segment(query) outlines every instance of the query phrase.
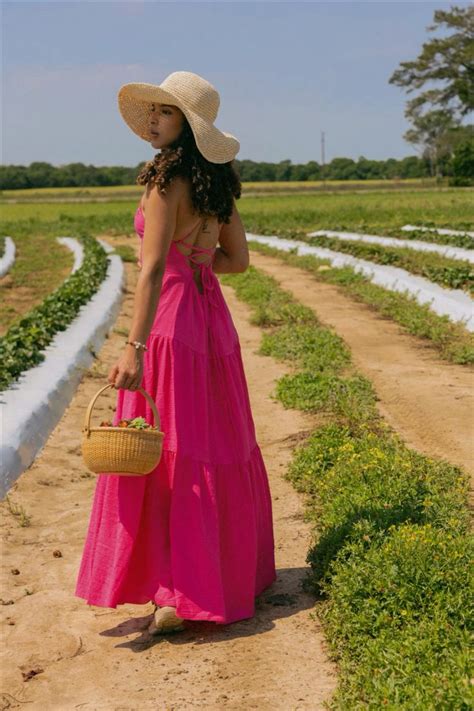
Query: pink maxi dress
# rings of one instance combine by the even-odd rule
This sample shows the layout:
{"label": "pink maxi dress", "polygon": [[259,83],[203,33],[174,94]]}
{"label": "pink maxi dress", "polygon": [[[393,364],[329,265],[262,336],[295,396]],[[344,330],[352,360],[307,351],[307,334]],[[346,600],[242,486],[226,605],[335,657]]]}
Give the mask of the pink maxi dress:
{"label": "pink maxi dress", "polygon": [[[162,457],[157,467],[144,477],[98,474],[88,527],[74,593],[92,605],[114,608],[122,603],[143,604],[154,600],[159,606],[172,605],[180,618],[226,624],[255,616],[255,598],[276,580],[272,510],[267,472],[256,438],[238,334],[211,264],[215,251],[194,246],[191,256],[181,253],[173,240],[168,253],[158,307],[145,351],[142,386],[155,400],[164,434]],[[151,424],[154,416],[146,399],[139,392],[118,389],[113,424],[121,419],[142,416]],[[200,265],[203,294],[194,280],[191,263],[197,252],[210,252],[211,259]],[[138,238],[143,239],[144,214],[138,206],[134,223]]]}

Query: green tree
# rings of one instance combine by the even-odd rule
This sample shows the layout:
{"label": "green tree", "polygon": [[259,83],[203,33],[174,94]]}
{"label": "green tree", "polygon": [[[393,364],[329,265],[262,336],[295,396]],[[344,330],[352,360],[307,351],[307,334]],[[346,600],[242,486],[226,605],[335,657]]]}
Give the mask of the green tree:
{"label": "green tree", "polygon": [[455,30],[451,35],[443,38],[434,38],[423,44],[422,52],[416,60],[401,63],[388,82],[406,88],[408,93],[423,86],[428,82],[445,82],[444,86],[426,90],[407,103],[407,112],[409,119],[413,114],[417,115],[425,105],[446,110],[455,119],[465,115],[474,108],[474,6],[463,8],[454,6],[449,10],[434,10],[434,24],[426,28],[430,31],[436,30],[443,25]]}
{"label": "green tree", "polygon": [[356,179],[357,177],[356,165],[353,159],[341,157],[335,157],[329,165],[329,178],[336,180],[346,180]]}
{"label": "green tree", "polygon": [[452,161],[453,174],[454,178],[450,181],[452,185],[458,185],[467,186],[474,185],[474,140],[469,140],[462,143],[459,143],[454,153]]}
{"label": "green tree", "polygon": [[407,141],[421,146],[423,158],[429,161],[431,174],[439,177],[450,163],[457,143],[456,129],[460,126],[462,117],[474,109],[474,6],[463,8],[454,6],[449,10],[435,10],[434,15],[435,23],[426,29],[433,31],[444,25],[453,31],[449,36],[441,38],[434,38],[423,44],[422,51],[416,60],[401,63],[399,68],[390,76],[389,83],[406,88],[408,93],[421,88],[428,82],[444,82],[442,86],[426,89],[406,103],[405,117],[412,123],[412,128],[403,136]]}
{"label": "green tree", "polygon": [[453,146],[449,139],[449,137],[456,126],[453,122],[451,115],[445,110],[435,110],[422,115],[416,116],[413,120],[413,124],[414,128],[408,130],[404,136],[405,140],[413,144],[421,146],[423,157],[429,161],[430,167],[430,173],[432,177],[440,177],[441,173],[441,163],[446,157],[450,158],[452,154]]}
{"label": "green tree", "polygon": [[279,162],[275,167],[275,180],[280,181],[287,181],[291,180],[292,164],[291,160],[287,159]]}

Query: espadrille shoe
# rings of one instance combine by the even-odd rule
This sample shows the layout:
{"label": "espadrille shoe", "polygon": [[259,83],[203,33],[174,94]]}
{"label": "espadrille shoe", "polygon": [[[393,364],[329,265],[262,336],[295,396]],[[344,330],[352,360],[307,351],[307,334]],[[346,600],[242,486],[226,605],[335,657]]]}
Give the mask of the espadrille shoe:
{"label": "espadrille shoe", "polygon": [[169,606],[165,606],[154,610],[154,618],[148,627],[148,632],[153,635],[165,634],[169,632],[176,632],[184,630],[183,618],[177,617],[175,607]]}

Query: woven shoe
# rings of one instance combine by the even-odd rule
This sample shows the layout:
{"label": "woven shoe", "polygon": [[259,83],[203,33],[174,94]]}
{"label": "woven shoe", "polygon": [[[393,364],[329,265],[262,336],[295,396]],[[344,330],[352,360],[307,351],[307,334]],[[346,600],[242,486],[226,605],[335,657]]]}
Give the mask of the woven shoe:
{"label": "woven shoe", "polygon": [[176,632],[184,630],[183,618],[178,617],[176,614],[176,608],[171,606],[165,606],[154,610],[154,618],[148,627],[148,632],[153,635],[165,634],[169,632]]}

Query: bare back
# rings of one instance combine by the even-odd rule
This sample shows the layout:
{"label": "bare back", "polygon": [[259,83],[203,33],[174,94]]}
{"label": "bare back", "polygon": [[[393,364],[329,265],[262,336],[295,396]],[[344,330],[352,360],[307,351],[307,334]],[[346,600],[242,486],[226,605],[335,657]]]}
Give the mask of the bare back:
{"label": "bare back", "polygon": [[[188,256],[194,251],[185,245],[187,245],[211,249],[217,247],[220,230],[223,223],[219,223],[216,216],[207,216],[201,217],[194,209],[191,198],[191,190],[189,181],[182,179],[179,182],[181,190],[181,195],[179,200],[176,227],[176,231],[172,238],[175,243],[186,237],[185,243],[180,242],[175,246],[184,256]],[[195,263],[205,262],[209,259],[207,254],[195,254]],[[145,199],[147,193],[146,191],[141,200],[141,208],[145,216]]]}

